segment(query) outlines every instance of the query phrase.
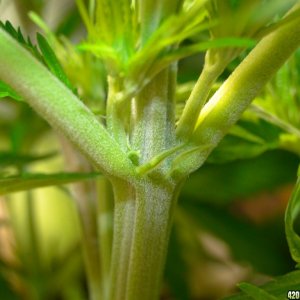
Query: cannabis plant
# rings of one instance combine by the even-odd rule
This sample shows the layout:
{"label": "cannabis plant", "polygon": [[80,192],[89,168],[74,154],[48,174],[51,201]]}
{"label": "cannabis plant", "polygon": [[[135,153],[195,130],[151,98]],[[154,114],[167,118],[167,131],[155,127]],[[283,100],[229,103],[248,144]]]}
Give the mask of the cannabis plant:
{"label": "cannabis plant", "polygon": [[[97,178],[98,185],[87,182],[79,182],[70,189],[76,202],[81,222],[82,242],[90,299],[125,300],[154,300],[159,298],[168,245],[178,197],[182,187],[189,175],[201,167],[224,137],[241,117],[256,96],[261,96],[248,112],[293,134],[290,126],[284,126],[265,105],[273,107],[275,97],[265,91],[261,93],[267,83],[296,50],[300,44],[300,1],[226,0],[134,0],[92,0],[88,2],[77,0],[76,4],[85,28],[85,35],[77,34],[74,42],[66,38],[79,22],[76,10],[53,32],[39,15],[43,1],[16,1],[22,8],[24,26],[28,28],[30,23],[23,12],[34,9],[29,15],[41,32],[31,39],[24,33],[26,29],[18,28],[3,20],[0,30],[0,96],[8,97],[27,104],[57,132],[70,173],[46,175],[30,174],[22,164],[12,176],[2,175],[0,190],[1,194],[53,184],[62,184],[92,177]],[[194,83],[182,86],[177,78],[179,61],[200,53],[203,63],[198,80]],[[300,241],[293,228],[293,222],[299,206],[297,202],[299,191],[297,187],[286,216],[286,231],[293,259],[300,262]],[[243,283],[240,288],[253,299],[276,299],[276,289],[264,289]],[[46,299],[42,289],[36,289],[31,299]],[[286,91],[278,92],[272,88],[280,103],[287,96]],[[238,126],[240,136],[254,137]],[[294,124],[295,129],[299,124],[296,114]],[[281,140],[281,147],[288,145]],[[293,140],[294,150],[298,144]],[[98,190],[100,197],[94,197]]]}

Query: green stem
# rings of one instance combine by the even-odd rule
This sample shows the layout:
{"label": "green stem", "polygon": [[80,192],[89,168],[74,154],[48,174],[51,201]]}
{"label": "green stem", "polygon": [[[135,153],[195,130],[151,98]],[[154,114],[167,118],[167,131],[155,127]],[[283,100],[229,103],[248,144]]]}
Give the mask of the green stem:
{"label": "green stem", "polygon": [[132,114],[132,143],[134,149],[139,149],[140,153],[140,164],[150,161],[155,156],[172,146],[175,134],[174,117],[174,104],[172,95],[169,89],[170,75],[169,69],[157,75],[140,93],[133,101]]}
{"label": "green stem", "polygon": [[182,114],[178,122],[176,132],[178,137],[183,139],[187,139],[193,132],[200,112],[203,107],[211,89],[215,81],[224,69],[223,64],[219,63],[216,63],[212,65],[209,62],[206,56],[205,64],[196,84],[195,85],[187,101]]}
{"label": "green stem", "polygon": [[173,1],[165,0],[139,0],[137,1],[139,8],[139,16],[140,20],[142,20],[141,24],[141,28],[142,44],[144,44],[147,40],[153,33],[157,29],[164,19],[177,12],[181,9],[183,2],[182,0],[171,0]]}
{"label": "green stem", "polygon": [[130,262],[128,270],[128,277],[125,298],[123,299],[130,300],[140,299],[149,300],[159,299],[162,278],[169,238],[173,214],[173,210],[176,200],[175,194],[173,186],[161,185],[146,180],[137,185],[136,192],[136,206],[132,242],[130,256]]}
{"label": "green stem", "polygon": [[24,99],[28,103],[54,128],[66,136],[97,166],[108,174],[119,177],[127,178],[134,177],[134,167],[129,159],[116,142],[99,122],[90,110],[61,82],[55,77],[51,73],[12,38],[0,28],[0,79],[4,81],[20,94]]}
{"label": "green stem", "polygon": [[124,300],[124,296],[126,291],[129,261],[131,246],[133,226],[135,211],[135,193],[133,187],[129,184],[124,182],[114,181],[113,185],[115,201],[114,214],[114,225],[113,242],[112,257],[110,269],[111,272],[109,294],[107,299],[112,300]]}
{"label": "green stem", "polygon": [[[266,83],[300,45],[300,18],[298,18],[282,26],[261,40],[257,45],[224,83],[203,108],[197,122],[196,127],[191,139],[194,144],[206,146],[204,151],[193,153],[189,159],[182,163],[180,167],[182,174],[187,174],[197,169],[203,164],[207,157],[228,131],[238,120],[254,98],[261,90]],[[292,11],[300,7],[299,2]]]}
{"label": "green stem", "polygon": [[130,114],[124,111],[127,108],[129,108],[129,104],[125,101],[121,101],[118,97],[121,97],[122,83],[120,78],[108,77],[108,91],[109,89],[107,104],[106,123],[108,130],[123,150],[126,151],[127,147],[127,138],[125,130],[126,117]]}
{"label": "green stem", "polygon": [[[115,194],[113,253],[111,269],[111,283],[109,300],[140,299],[156,299],[158,296],[166,249],[168,242],[168,236],[173,204],[174,186],[165,180],[164,172],[168,163],[167,159],[160,164],[161,165],[146,176],[139,174],[139,179],[128,183],[112,180]],[[132,105],[131,138],[132,148],[140,152],[139,163],[141,165],[152,160],[157,155],[168,149],[172,148],[175,135],[174,116],[174,81],[176,70],[164,70],[151,81],[135,98]],[[136,283],[140,286],[134,287]],[[159,185],[162,181],[165,184]]]}
{"label": "green stem", "polygon": [[174,210],[179,190],[173,182],[163,181],[156,179],[145,177],[131,186],[122,184],[114,183],[116,201],[115,210],[115,223],[114,234],[113,253],[111,269],[112,273],[109,300],[133,300],[137,299],[154,300],[159,298],[162,278]]}

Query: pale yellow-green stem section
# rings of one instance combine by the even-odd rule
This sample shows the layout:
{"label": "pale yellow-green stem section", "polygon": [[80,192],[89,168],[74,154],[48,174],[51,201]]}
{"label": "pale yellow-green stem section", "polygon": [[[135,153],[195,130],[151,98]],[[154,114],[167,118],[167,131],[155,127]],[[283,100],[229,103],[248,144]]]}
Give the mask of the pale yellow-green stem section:
{"label": "pale yellow-green stem section", "polygon": [[[197,122],[195,130],[190,140],[193,145],[202,145],[206,150],[192,153],[180,167],[182,174],[191,172],[199,168],[204,162],[209,154],[216,146],[228,131],[233,124],[239,119],[244,111],[266,83],[283,64],[297,48],[300,44],[300,17],[281,27],[261,40],[257,45],[231,75],[203,108]],[[297,4],[294,9],[299,8],[300,4]]]}
{"label": "pale yellow-green stem section", "polygon": [[113,193],[111,185],[107,178],[103,177],[97,181],[98,198],[97,213],[98,234],[99,252],[101,272],[102,292],[102,299],[107,299],[109,288],[110,271],[111,259],[112,248],[113,230]]}
{"label": "pale yellow-green stem section", "polygon": [[138,299],[151,300],[158,299],[160,294],[162,278],[174,210],[180,188],[180,182],[158,178],[153,173],[152,176],[145,175],[132,184],[127,184],[120,182],[113,182],[116,203],[115,208],[113,255],[112,259],[110,283],[111,283],[109,297],[104,299],[115,300],[133,300]]}
{"label": "pale yellow-green stem section", "polygon": [[[176,186],[172,179],[166,181],[164,173],[168,165],[168,161],[163,161],[157,168],[146,174],[137,174],[137,179],[131,182],[127,182],[111,179],[115,195],[113,253],[111,269],[111,282],[109,300],[157,299],[160,292],[160,288],[173,210],[176,200],[175,194]],[[131,134],[130,139],[132,150],[139,150],[138,164],[147,164],[156,156],[173,147],[175,135],[174,112],[174,80],[176,72],[176,67],[162,72],[153,79],[132,101],[131,114]]]}
{"label": "pale yellow-green stem section", "polygon": [[194,130],[196,122],[200,112],[203,107],[211,89],[215,81],[223,70],[225,65],[221,62],[210,63],[206,55],[206,57],[203,69],[197,81],[185,106],[177,125],[176,133],[179,138],[186,140],[191,135]]}
{"label": "pale yellow-green stem section", "polygon": [[0,79],[8,84],[23,97],[25,101],[31,105],[50,125],[63,134],[77,146],[95,165],[108,174],[125,178],[134,177],[134,167],[129,159],[116,142],[99,122],[88,108],[62,83],[55,77],[27,51],[5,32],[0,28]]}
{"label": "pale yellow-green stem section", "polygon": [[112,180],[115,201],[114,208],[114,227],[113,238],[112,257],[110,269],[110,280],[109,291],[106,299],[113,300],[123,300],[125,296],[127,283],[131,246],[135,212],[135,191],[132,185],[126,182]]}
{"label": "pale yellow-green stem section", "polygon": [[126,296],[122,299],[129,300],[133,300],[137,299],[150,300],[159,299],[162,278],[171,227],[175,205],[177,199],[176,186],[172,183],[150,180],[146,179],[140,181],[135,187],[136,203],[130,261],[128,269],[128,276],[126,288]]}
{"label": "pale yellow-green stem section", "polygon": [[114,77],[108,76],[108,94],[106,114],[106,125],[108,130],[111,135],[117,142],[120,148],[126,151],[127,147],[127,138],[125,129],[129,113],[129,105],[128,101],[123,101],[120,99],[122,94],[122,81],[119,77]]}
{"label": "pale yellow-green stem section", "polygon": [[147,162],[170,146],[174,137],[174,117],[173,100],[169,90],[169,86],[170,74],[168,69],[159,74],[137,95],[132,104],[132,118],[131,122],[132,128],[132,134],[131,139],[133,147],[140,150],[140,164]]}

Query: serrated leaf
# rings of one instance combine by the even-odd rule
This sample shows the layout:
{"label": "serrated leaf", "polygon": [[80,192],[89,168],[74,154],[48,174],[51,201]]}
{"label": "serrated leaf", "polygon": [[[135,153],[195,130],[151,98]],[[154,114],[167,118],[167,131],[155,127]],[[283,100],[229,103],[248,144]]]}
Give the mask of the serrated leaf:
{"label": "serrated leaf", "polygon": [[[283,300],[287,299],[287,292],[290,290],[299,290],[300,282],[300,271],[294,271],[292,272],[276,278],[270,282],[264,285],[259,287],[259,288],[276,297],[275,299],[279,299]],[[246,293],[240,293],[235,295],[233,295],[225,298],[222,300],[250,300],[257,299],[247,295],[244,294]],[[269,299],[267,298],[262,298],[265,299]]]}
{"label": "serrated leaf", "polygon": [[[41,53],[38,49],[31,41],[29,37],[26,40],[23,35],[20,28],[16,30],[8,20],[5,24],[0,21],[0,28],[2,28],[8,33],[16,40],[34,56],[41,62],[46,65],[55,76],[59,79],[69,88],[74,92],[76,91],[72,86],[70,82],[58,60],[54,52],[45,38],[39,33],[37,33],[37,39],[39,47],[41,51]],[[38,16],[31,12],[31,19]]]}
{"label": "serrated leaf", "polygon": [[84,180],[95,178],[101,174],[97,173],[66,173],[44,174],[32,174],[26,173],[28,174],[23,174],[19,176],[13,176],[5,178],[0,178],[0,195],[17,192],[25,190],[50,186],[57,185],[62,185]]}
{"label": "serrated leaf", "polygon": [[4,82],[0,80],[0,99],[5,97],[9,97],[13,99],[18,101],[22,101],[22,97],[15,92],[11,87]]}
{"label": "serrated leaf", "polygon": [[233,128],[225,138],[220,143],[216,149],[211,154],[208,159],[209,162],[216,163],[224,163],[239,159],[248,159],[259,155],[269,150],[279,148],[280,144],[280,135],[282,132],[278,127],[263,120],[241,120]]}
{"label": "serrated leaf", "polygon": [[264,142],[264,140],[260,137],[252,133],[241,126],[237,125],[236,125],[230,130],[230,134],[234,135],[234,136],[242,138],[250,142],[256,143],[259,144],[263,144]]}
{"label": "serrated leaf", "polygon": [[[297,128],[297,127],[292,124],[293,123],[288,121],[290,120],[285,120],[281,118],[274,113],[268,111],[262,107],[261,106],[252,104],[249,108],[248,111],[252,112],[253,113],[258,117],[267,122],[274,125],[288,133],[290,133],[296,136],[296,137],[300,137],[300,132]],[[291,86],[288,83],[287,86]]]}
{"label": "serrated leaf", "polygon": [[55,54],[51,47],[45,38],[39,33],[37,33],[37,39],[39,47],[43,55],[43,58],[46,64],[53,74],[58,78],[68,87],[72,90],[72,87],[70,82],[64,71]]}
{"label": "serrated leaf", "polygon": [[8,34],[9,34],[31,53],[34,56],[40,61],[43,62],[43,59],[41,54],[38,50],[36,46],[32,43],[29,37],[28,36],[27,41],[24,37],[21,31],[20,27],[16,30],[13,26],[9,21],[6,21],[4,24],[1,20],[0,22],[0,28],[4,29]]}
{"label": "serrated leaf", "polygon": [[277,300],[280,299],[270,294],[264,290],[258,287],[248,283],[241,283],[238,285],[241,290],[251,297],[256,300]]}
{"label": "serrated leaf", "polygon": [[298,173],[298,179],[292,195],[290,199],[286,210],[285,219],[285,225],[286,235],[291,255],[295,262],[299,264],[300,262],[300,238],[299,234],[295,231],[294,224],[296,219],[299,215],[300,207],[300,187],[299,170]]}
{"label": "serrated leaf", "polygon": [[[219,39],[197,43],[190,46],[181,46],[175,49],[171,49],[170,51],[165,54],[160,55],[160,57],[156,59],[155,63],[147,69],[148,68],[142,68],[145,64],[140,62],[144,60],[146,61],[147,56],[144,53],[145,59],[141,55],[137,56],[133,62],[136,64],[140,64],[141,68],[139,76],[145,73],[144,77],[151,78],[157,74],[172,63],[180,60],[187,57],[198,53],[207,51],[208,49],[229,48],[250,48],[256,45],[256,41],[255,40],[243,38],[225,38]],[[129,70],[136,68],[136,67],[133,63],[129,65]],[[159,51],[152,56],[158,55]],[[141,59],[141,61],[138,60]]]}

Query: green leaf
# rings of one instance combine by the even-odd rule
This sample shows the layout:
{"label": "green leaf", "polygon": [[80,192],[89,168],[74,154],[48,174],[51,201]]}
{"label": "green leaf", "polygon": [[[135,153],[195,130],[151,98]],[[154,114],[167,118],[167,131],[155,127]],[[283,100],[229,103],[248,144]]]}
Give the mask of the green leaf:
{"label": "green leaf", "polygon": [[255,157],[269,150],[278,149],[281,143],[280,139],[282,131],[278,127],[263,120],[240,120],[230,131],[228,135],[224,138],[211,154],[207,160],[211,163],[224,163],[240,159],[247,159]]}
{"label": "green leaf", "polygon": [[291,254],[296,263],[300,264],[300,238],[299,233],[297,233],[294,227],[295,226],[295,222],[298,216],[299,216],[300,204],[300,186],[299,169],[298,172],[298,179],[294,190],[287,207],[285,217],[285,223],[286,235]]}
{"label": "green leaf", "polygon": [[[299,290],[300,282],[300,271],[293,271],[277,278],[262,286],[260,286],[260,289],[262,289],[270,295],[272,295],[276,297],[275,299],[280,299],[282,300],[287,299],[287,294],[289,290]],[[240,293],[235,295],[228,297],[222,300],[250,300],[257,299],[249,295],[245,295],[245,293]],[[271,298],[257,298],[260,299],[273,299]]]}
{"label": "green leaf", "polygon": [[281,68],[267,86],[263,94],[255,99],[254,103],[249,108],[248,112],[275,125],[284,131],[292,134],[300,138],[300,134],[299,127],[300,129],[299,115],[300,111],[299,106],[299,98],[300,94],[299,83],[299,64],[300,62],[299,49],[292,58],[286,63]]}
{"label": "green leaf", "polygon": [[68,87],[72,90],[72,87],[70,82],[63,69],[56,56],[54,52],[45,38],[39,33],[37,33],[37,39],[39,47],[43,55],[43,58],[46,63],[46,64],[53,74],[58,78]]}
{"label": "green leaf", "polygon": [[41,54],[37,48],[31,41],[29,37],[27,37],[27,41],[24,37],[21,31],[20,27],[16,30],[13,26],[9,21],[6,21],[4,24],[1,20],[0,23],[0,28],[4,29],[8,34],[9,34],[32,54],[36,58],[40,61],[43,62],[43,59]]}
{"label": "green leaf", "polygon": [[[37,39],[40,50],[32,43],[29,37],[26,40],[23,35],[20,28],[16,30],[8,20],[5,24],[0,21],[0,28],[2,28],[8,33],[33,55],[37,59],[48,67],[52,73],[74,92],[76,91],[72,86],[70,82],[58,60],[54,52],[49,44],[45,38],[39,33],[37,33]],[[37,17],[33,12],[31,15],[32,18]],[[1,85],[0,87],[0,94],[1,92]]]}
{"label": "green leaf", "polygon": [[[289,120],[285,120],[281,118],[275,114],[269,111],[268,111],[262,107],[261,106],[252,104],[249,108],[248,111],[253,113],[258,117],[267,122],[274,125],[288,133],[290,133],[299,138],[300,137],[300,133],[299,129],[295,126],[294,126],[292,122],[289,122]],[[290,84],[286,82],[286,86],[290,88]],[[288,90],[286,94],[290,93],[288,92]],[[285,112],[288,113],[288,111]],[[282,99],[284,98],[279,98]]]}
{"label": "green leaf", "polygon": [[241,283],[238,285],[241,290],[251,297],[256,300],[277,300],[280,299],[270,294],[264,290],[258,287],[248,283]]}
{"label": "green leaf", "polygon": [[0,168],[3,168],[9,166],[13,166],[20,167],[25,166],[30,163],[46,159],[51,158],[57,154],[55,153],[49,153],[42,155],[26,155],[9,152],[2,151],[1,153],[0,151]]}
{"label": "green leaf", "polygon": [[[201,42],[186,46],[184,45],[174,49],[172,49],[166,53],[158,55],[159,51],[156,55],[157,57],[155,63],[148,70],[141,67],[140,73],[148,71],[144,76],[148,78],[151,78],[169,65],[173,62],[178,61],[189,56],[193,55],[198,53],[207,51],[208,49],[229,48],[239,48],[243,49],[247,48],[251,48],[255,46],[256,42],[255,40],[244,38],[231,38],[222,38],[209,41]],[[146,54],[151,53],[150,52],[146,53],[144,59],[141,55],[136,57],[142,60],[147,60]],[[143,66],[135,57],[134,63]],[[132,64],[134,65],[129,65],[129,70],[134,69],[136,65]],[[158,46],[159,42],[156,43]],[[151,51],[153,48],[151,46]]]}
{"label": "green leaf", "polygon": [[13,99],[18,101],[22,101],[22,97],[15,92],[11,87],[4,82],[0,80],[0,99],[5,97],[9,97]]}
{"label": "green leaf", "polygon": [[19,176],[13,176],[5,178],[0,178],[0,195],[22,191],[37,188],[56,185],[62,185],[84,180],[95,178],[99,176],[99,173],[66,173],[44,174],[31,174],[27,173]]}
{"label": "green leaf", "polygon": [[263,29],[271,23],[276,17],[281,16],[290,9],[295,2],[295,0],[291,0],[283,1],[279,0],[265,1],[256,0],[248,1],[232,0],[228,1],[220,0],[212,0],[208,5],[208,11],[211,18],[219,18],[219,24],[211,29],[213,36],[217,38],[225,36],[245,36],[252,37],[257,35]]}
{"label": "green leaf", "polygon": [[85,4],[83,0],[76,0],[76,4],[78,8],[78,10],[84,23],[89,34],[91,34],[94,30],[93,25],[89,17],[89,15]]}

